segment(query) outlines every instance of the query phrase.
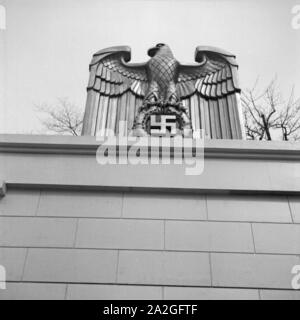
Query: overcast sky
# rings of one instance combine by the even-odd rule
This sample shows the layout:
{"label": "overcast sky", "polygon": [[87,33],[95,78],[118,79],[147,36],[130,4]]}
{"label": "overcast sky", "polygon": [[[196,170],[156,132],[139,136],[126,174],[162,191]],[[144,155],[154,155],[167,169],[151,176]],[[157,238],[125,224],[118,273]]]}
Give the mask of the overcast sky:
{"label": "overcast sky", "polygon": [[277,74],[282,91],[287,94],[293,84],[299,97],[300,95],[300,29],[296,30],[291,27],[292,9],[300,0],[221,0],[217,1],[207,0],[156,0],[141,0],[137,1],[121,0],[0,0],[7,7],[6,30],[0,30],[0,49],[1,85],[4,91],[0,113],[2,117],[0,132],[19,133],[40,132],[41,127],[34,106],[41,103],[54,103],[58,97],[66,97],[83,109],[86,97],[86,87],[88,79],[88,67],[92,54],[105,47],[116,45],[129,45],[132,49],[132,62],[140,62],[148,59],[146,52],[149,47],[159,42],[169,43],[178,61],[191,62],[194,58],[194,53],[196,45],[210,45],[220,47],[236,54],[239,65],[241,88],[251,87],[259,75],[262,87]]}

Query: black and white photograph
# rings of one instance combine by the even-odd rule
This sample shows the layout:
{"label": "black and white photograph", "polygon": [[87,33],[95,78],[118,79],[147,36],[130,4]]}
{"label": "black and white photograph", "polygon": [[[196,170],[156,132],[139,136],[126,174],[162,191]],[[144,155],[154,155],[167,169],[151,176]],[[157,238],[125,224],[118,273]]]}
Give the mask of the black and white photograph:
{"label": "black and white photograph", "polygon": [[300,300],[300,0],[0,0],[0,300],[98,300],[96,319],[183,317],[202,315],[200,300]]}

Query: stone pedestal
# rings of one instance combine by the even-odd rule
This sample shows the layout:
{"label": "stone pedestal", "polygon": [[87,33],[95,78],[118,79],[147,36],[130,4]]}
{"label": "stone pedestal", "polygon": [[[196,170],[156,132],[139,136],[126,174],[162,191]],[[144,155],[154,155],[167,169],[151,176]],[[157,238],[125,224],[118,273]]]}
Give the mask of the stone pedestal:
{"label": "stone pedestal", "polygon": [[102,166],[97,163],[95,155],[98,144],[94,137],[80,137],[13,135],[0,135],[0,179],[4,181],[0,203],[0,264],[6,267],[8,284],[6,290],[0,290],[0,299],[10,298],[105,299],[268,299],[278,298],[300,299],[300,293],[291,287],[293,265],[300,265],[300,148],[296,144],[275,142],[259,142],[236,140],[211,140],[205,142],[205,159],[203,175],[186,176],[184,165],[114,165]]}

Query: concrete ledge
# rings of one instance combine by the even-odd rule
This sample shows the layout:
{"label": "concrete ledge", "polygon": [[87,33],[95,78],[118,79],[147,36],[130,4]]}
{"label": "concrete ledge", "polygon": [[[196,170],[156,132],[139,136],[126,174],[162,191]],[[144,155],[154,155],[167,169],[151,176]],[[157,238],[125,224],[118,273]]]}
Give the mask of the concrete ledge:
{"label": "concrete ledge", "polygon": [[[95,137],[89,136],[82,136],[44,135],[31,135],[9,134],[0,134],[0,153],[39,153],[62,154],[95,154],[97,148],[100,144]],[[216,140],[205,140],[205,157],[209,158],[262,159],[275,159],[296,160],[300,161],[300,143],[295,142],[267,141],[233,140]]]}
{"label": "concrete ledge", "polygon": [[163,164],[155,165],[99,165],[96,160],[96,151],[99,144],[94,137],[15,135],[0,135],[0,177],[5,180],[8,187],[37,188],[93,189],[102,190],[179,192],[198,193],[235,193],[300,194],[300,144],[291,142],[271,142],[232,140],[205,140],[204,160],[204,170],[202,174],[193,176],[186,175],[186,165]]}

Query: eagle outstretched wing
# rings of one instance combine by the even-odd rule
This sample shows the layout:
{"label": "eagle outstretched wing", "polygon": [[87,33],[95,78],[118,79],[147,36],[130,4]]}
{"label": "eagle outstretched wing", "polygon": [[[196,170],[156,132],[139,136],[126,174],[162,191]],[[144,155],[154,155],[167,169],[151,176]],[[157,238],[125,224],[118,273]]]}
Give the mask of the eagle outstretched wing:
{"label": "eagle outstretched wing", "polygon": [[90,71],[90,76],[88,86],[88,95],[84,120],[83,125],[83,134],[95,135],[99,129],[106,127],[107,131],[112,130],[116,132],[119,130],[114,126],[121,121],[127,121],[129,127],[133,124],[134,116],[136,112],[135,107],[141,103],[147,89],[148,81],[146,63],[130,64],[131,52],[130,48],[126,46],[117,46],[102,50],[94,54],[89,67]]}
{"label": "eagle outstretched wing", "polygon": [[195,58],[196,64],[180,64],[179,69],[177,87],[178,93],[182,101],[190,110],[193,129],[205,129],[205,134],[212,138],[232,139],[241,137],[241,131],[237,123],[239,123],[238,104],[238,94],[240,91],[237,75],[237,70],[238,66],[235,60],[235,56],[223,50],[212,47],[200,46],[196,48]]}

